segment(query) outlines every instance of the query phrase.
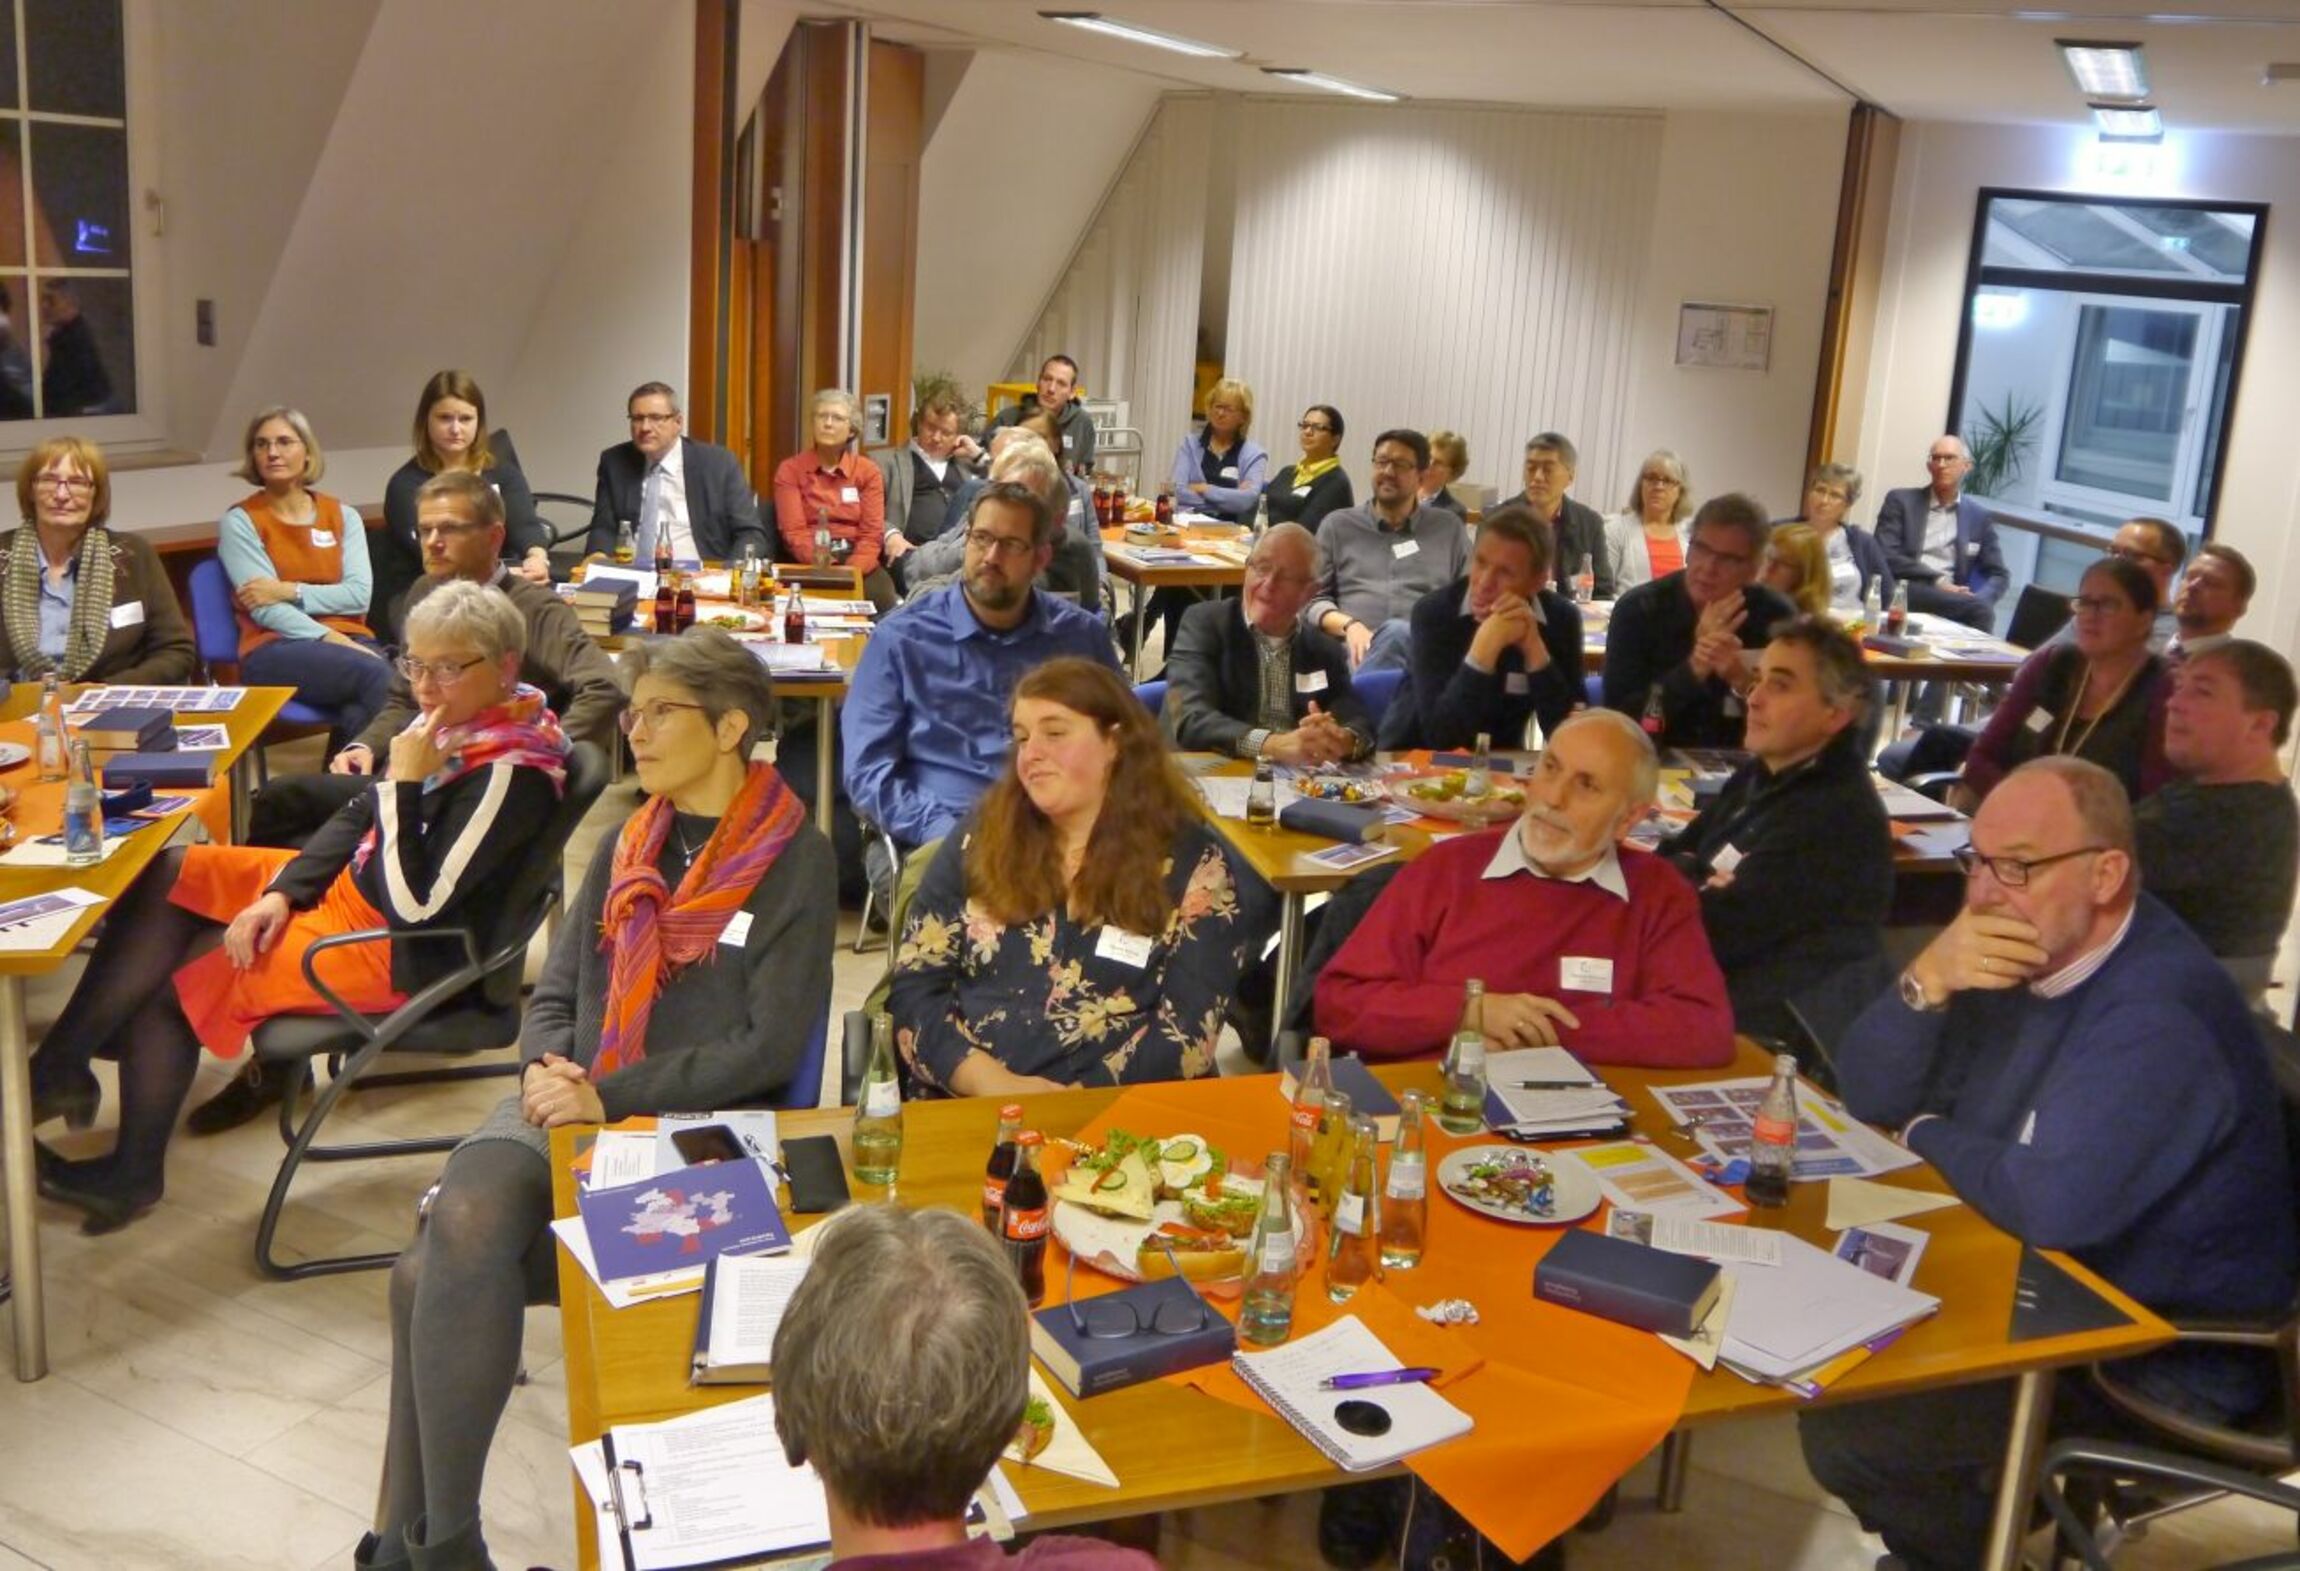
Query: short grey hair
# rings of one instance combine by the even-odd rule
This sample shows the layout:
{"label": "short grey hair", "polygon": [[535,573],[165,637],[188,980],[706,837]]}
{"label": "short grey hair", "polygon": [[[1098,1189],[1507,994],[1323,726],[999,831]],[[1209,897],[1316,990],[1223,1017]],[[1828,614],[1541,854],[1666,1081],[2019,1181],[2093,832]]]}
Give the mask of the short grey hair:
{"label": "short grey hair", "polygon": [[1019,432],[993,457],[988,474],[990,480],[1015,482],[1028,486],[1043,498],[1063,500],[1059,512],[1067,512],[1067,478],[1049,446],[1034,433],[1008,428]]}
{"label": "short grey hair", "polygon": [[1642,481],[1647,472],[1658,470],[1680,488],[1671,518],[1672,523],[1681,523],[1692,511],[1688,471],[1682,459],[1672,450],[1656,449],[1643,460],[1633,478],[1630,492],[1624,511],[1632,518],[1642,517]]}
{"label": "short grey hair", "polygon": [[1832,707],[1850,709],[1855,726],[1864,718],[1873,700],[1873,683],[1861,645],[1830,616],[1801,615],[1773,627],[1769,642],[1786,644],[1805,649],[1812,660],[1817,687],[1824,702]]}
{"label": "short grey hair", "polygon": [[1853,466],[1832,461],[1814,466],[1806,482],[1807,491],[1822,483],[1835,485],[1845,490],[1848,508],[1859,500],[1863,487],[1863,473]]}
{"label": "short grey hair", "polygon": [[2121,852],[2132,859],[2137,873],[2136,836],[2132,806],[2125,788],[2115,775],[2097,763],[2069,755],[2045,755],[2022,764],[2008,774],[2007,781],[2028,774],[2047,774],[2060,780],[2068,794],[2080,829],[2087,840]]}
{"label": "short grey hair", "polygon": [[1555,736],[1561,736],[1568,730],[1587,724],[1607,726],[1624,738],[1632,749],[1631,806],[1648,807],[1657,799],[1659,764],[1654,743],[1636,720],[1617,710],[1599,707],[1578,710],[1559,726]]}
{"label": "short grey hair", "polygon": [[1314,577],[1322,577],[1325,569],[1323,555],[1314,532],[1297,522],[1283,521],[1268,526],[1257,538],[1248,554],[1248,563],[1261,558],[1274,547],[1298,544],[1309,564],[1309,570]]}
{"label": "short grey hair", "polygon": [[845,411],[850,425],[859,425],[859,407],[853,395],[843,389],[832,387],[818,390],[812,396],[809,403],[809,421],[826,406],[834,403],[840,405]]}
{"label": "short grey hair", "polygon": [[525,617],[499,588],[458,579],[440,585],[422,598],[407,614],[403,632],[410,647],[420,638],[467,644],[491,663],[506,655],[523,656],[528,642]]}
{"label": "short grey hair", "polygon": [[231,472],[237,478],[259,485],[263,483],[253,457],[253,442],[264,424],[277,420],[287,424],[306,450],[301,482],[307,486],[317,482],[325,473],[325,456],[308,419],[299,409],[284,405],[273,405],[258,411],[250,420],[245,430],[241,447],[241,464]]}
{"label": "short grey hair", "polygon": [[775,734],[775,701],[770,676],[763,662],[750,649],[717,626],[696,625],[674,639],[641,645],[633,664],[633,681],[648,674],[682,688],[701,706],[705,719],[714,730],[725,714],[741,712],[748,724],[740,752],[746,758],[757,743]]}
{"label": "short grey hair", "polygon": [[977,1220],[948,1209],[857,1205],[823,1223],[812,1262],[774,1337],[775,1427],[792,1464],[812,1463],[832,1500],[863,1523],[894,1528],[957,1520],[1020,1424],[1028,1397],[1029,1312],[1010,1261]]}

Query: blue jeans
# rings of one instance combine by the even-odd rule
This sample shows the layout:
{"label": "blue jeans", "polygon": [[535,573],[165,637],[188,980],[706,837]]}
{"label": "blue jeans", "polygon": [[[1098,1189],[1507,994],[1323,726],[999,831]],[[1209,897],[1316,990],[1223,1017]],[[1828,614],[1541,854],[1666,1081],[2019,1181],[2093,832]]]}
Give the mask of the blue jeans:
{"label": "blue jeans", "polygon": [[1408,668],[1410,649],[1410,624],[1407,618],[1392,618],[1376,626],[1365,657],[1358,668],[1361,672],[1393,669],[1402,670]]}
{"label": "blue jeans", "polygon": [[269,642],[248,653],[241,662],[241,679],[249,685],[294,687],[298,699],[308,705],[333,712],[335,734],[347,740],[358,737],[388,701],[392,669],[375,644],[363,640],[358,648],[312,639],[281,639]]}

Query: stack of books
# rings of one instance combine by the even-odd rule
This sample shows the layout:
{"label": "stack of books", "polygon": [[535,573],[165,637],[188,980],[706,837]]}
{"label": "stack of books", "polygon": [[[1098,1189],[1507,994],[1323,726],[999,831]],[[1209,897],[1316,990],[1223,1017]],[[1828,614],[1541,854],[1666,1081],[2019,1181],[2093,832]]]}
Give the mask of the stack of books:
{"label": "stack of books", "polygon": [[73,735],[88,744],[93,760],[100,764],[118,755],[176,751],[177,737],[173,711],[162,707],[135,706],[110,708],[91,715],[74,729]]}
{"label": "stack of books", "polygon": [[630,579],[599,577],[570,587],[568,597],[586,634],[596,639],[611,636],[628,628],[635,613],[638,587]]}

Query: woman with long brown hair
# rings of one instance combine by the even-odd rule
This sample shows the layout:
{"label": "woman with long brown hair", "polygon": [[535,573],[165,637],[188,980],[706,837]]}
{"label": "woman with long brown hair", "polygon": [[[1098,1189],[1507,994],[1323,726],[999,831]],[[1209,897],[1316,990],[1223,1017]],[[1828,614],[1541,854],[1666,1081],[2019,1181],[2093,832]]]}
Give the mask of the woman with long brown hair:
{"label": "woman with long brown hair", "polygon": [[968,821],[936,850],[909,908],[894,959],[888,1006],[907,1067],[922,1087],[949,1095],[1002,1095],[1210,1074],[1224,1013],[1256,933],[1219,839],[1206,828],[1150,714],[1114,672],[1085,658],[1046,661],[1018,682],[1011,704],[1013,747],[1007,769]]}
{"label": "woman with long brown hair", "polygon": [[501,432],[490,433],[485,395],[469,372],[451,368],[433,374],[420,394],[412,430],[414,454],[386,483],[385,525],[370,543],[374,586],[367,623],[392,643],[398,639],[400,600],[424,570],[417,532],[417,494],[426,480],[446,470],[469,470],[497,489],[504,503],[506,531],[503,552],[506,566],[539,583],[550,582],[546,532],[536,510],[531,488]]}

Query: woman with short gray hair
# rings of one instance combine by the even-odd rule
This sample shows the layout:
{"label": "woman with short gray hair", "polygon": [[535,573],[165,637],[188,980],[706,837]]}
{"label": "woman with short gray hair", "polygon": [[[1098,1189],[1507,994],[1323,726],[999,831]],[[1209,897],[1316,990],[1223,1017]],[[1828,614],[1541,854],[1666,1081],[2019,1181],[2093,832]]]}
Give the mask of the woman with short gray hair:
{"label": "woman with short gray hair", "polygon": [[1809,474],[1797,522],[1809,525],[1821,543],[1829,569],[1829,607],[1837,613],[1858,612],[1873,584],[1880,604],[1890,604],[1896,584],[1884,551],[1869,531],[1849,523],[1848,514],[1862,493],[1862,473],[1850,465],[1831,462],[1815,466]]}
{"label": "woman with short gray hair", "polygon": [[[825,388],[810,399],[811,447],[784,460],[774,471],[772,489],[777,526],[783,545],[794,561],[816,565],[850,567],[861,575],[862,589],[881,615],[894,607],[900,596],[884,565],[885,510],[884,479],[876,464],[859,453],[857,407],[853,396],[840,388]],[[818,562],[817,533],[828,530],[830,559]]]}

